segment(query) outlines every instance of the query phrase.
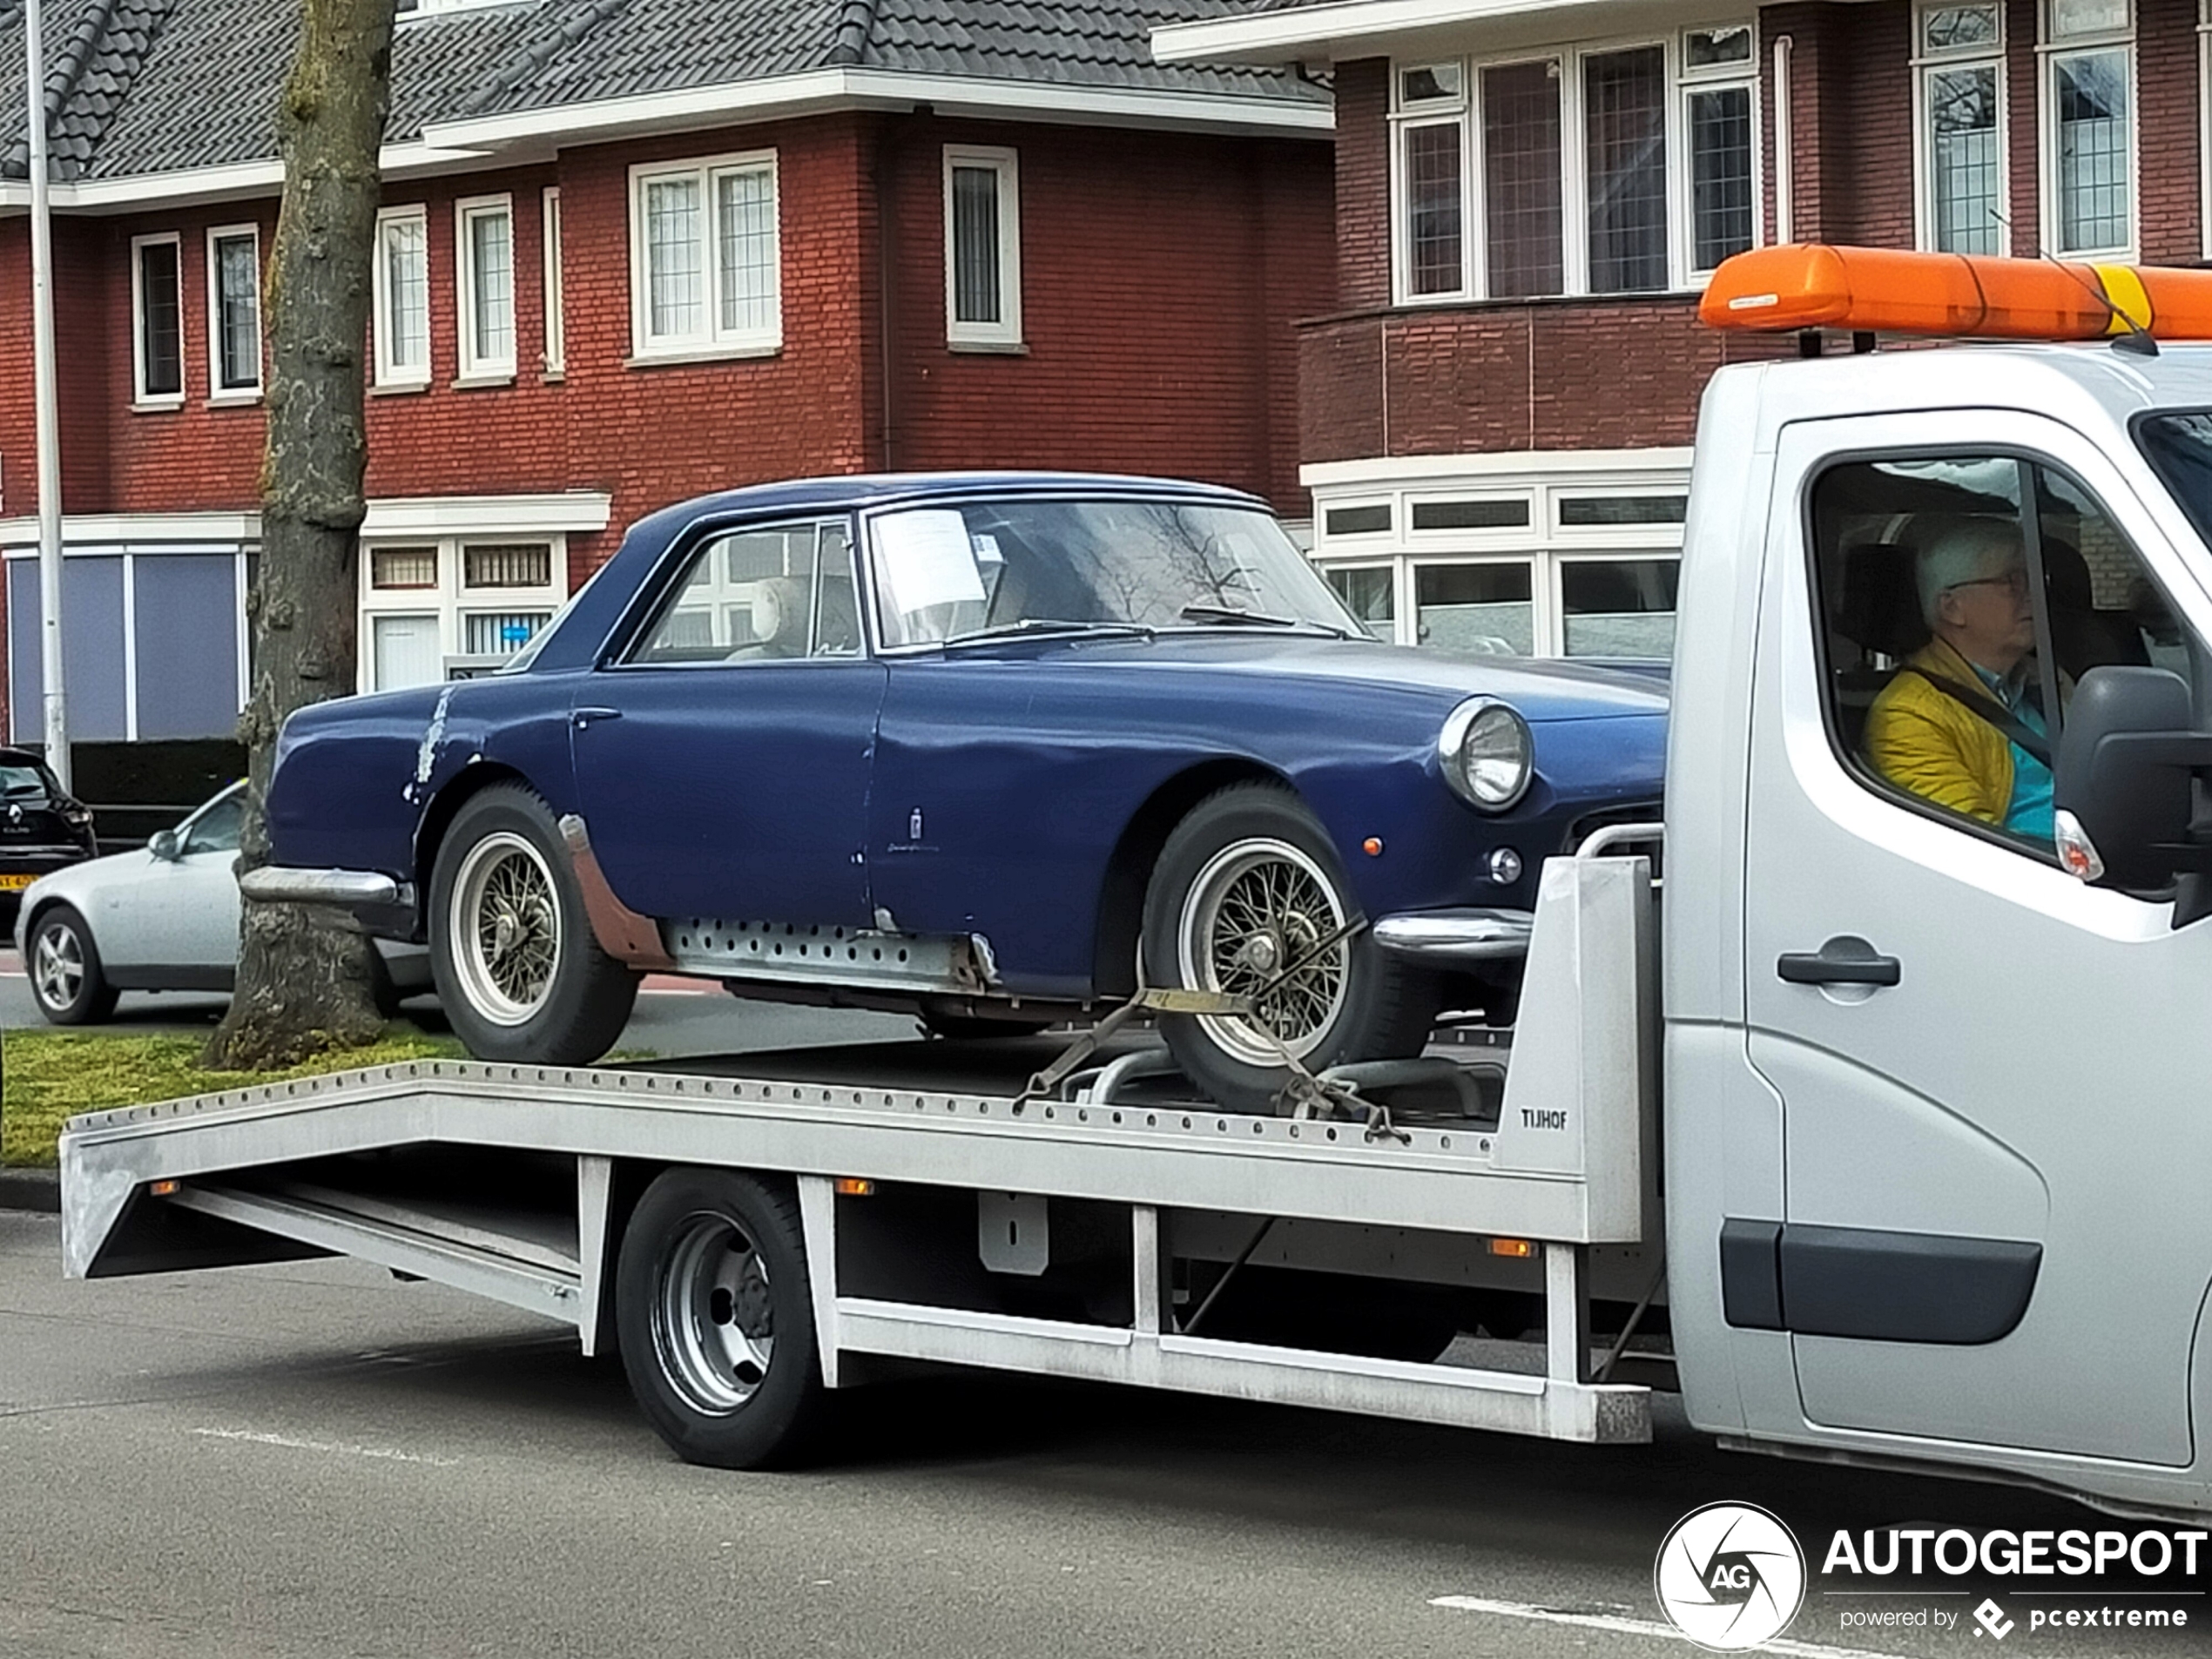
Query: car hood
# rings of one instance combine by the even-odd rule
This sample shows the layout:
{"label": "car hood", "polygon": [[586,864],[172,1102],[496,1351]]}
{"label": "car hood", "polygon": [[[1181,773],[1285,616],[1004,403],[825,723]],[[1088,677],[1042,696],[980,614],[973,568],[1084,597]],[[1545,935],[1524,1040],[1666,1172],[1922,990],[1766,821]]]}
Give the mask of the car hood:
{"label": "car hood", "polygon": [[1089,664],[1262,674],[1433,693],[1444,701],[1485,694],[1506,701],[1531,723],[1665,714],[1669,702],[1663,665],[1629,667],[1526,658],[1474,656],[1322,636],[1239,630],[1164,631],[1151,637],[1111,637],[1015,640],[971,647],[958,655],[1015,657],[1029,660],[1076,659]]}

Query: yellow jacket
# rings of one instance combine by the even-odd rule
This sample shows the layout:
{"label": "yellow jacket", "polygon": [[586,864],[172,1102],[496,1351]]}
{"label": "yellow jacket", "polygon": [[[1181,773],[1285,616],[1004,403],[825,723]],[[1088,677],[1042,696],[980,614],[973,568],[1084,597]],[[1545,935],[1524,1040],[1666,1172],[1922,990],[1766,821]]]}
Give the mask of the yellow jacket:
{"label": "yellow jacket", "polygon": [[[1878,772],[1908,792],[1983,822],[2001,826],[2011,803],[2014,770],[2009,740],[2003,732],[1914,672],[1899,671],[1885,685],[1870,708],[1862,747]],[[1972,690],[1982,685],[1970,662],[1947,644],[1937,639],[1906,660],[1906,667],[1925,670]]]}

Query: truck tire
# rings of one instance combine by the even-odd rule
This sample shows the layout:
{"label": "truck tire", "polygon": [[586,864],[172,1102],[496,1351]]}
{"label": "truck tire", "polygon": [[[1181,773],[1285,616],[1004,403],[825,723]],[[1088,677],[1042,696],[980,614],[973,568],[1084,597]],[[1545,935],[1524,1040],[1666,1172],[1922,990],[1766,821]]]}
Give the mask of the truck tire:
{"label": "truck tire", "polygon": [[431,881],[430,932],[433,977],[451,1027],[472,1055],[487,1060],[557,1065],[590,1063],[615,1044],[634,1004],[639,975],[602,951],[590,925],[578,882],[545,802],[525,785],[504,783],[489,786],[462,805],[443,840]]}
{"label": "truck tire", "polygon": [[118,989],[106,982],[89,926],[77,910],[64,903],[42,910],[28,936],[29,959],[24,965],[41,1015],[55,1025],[73,1025],[104,1022],[113,1014],[118,996]]}
{"label": "truck tire", "polygon": [[635,1399],[669,1447],[687,1462],[741,1470],[786,1466],[803,1457],[823,1418],[825,1402],[807,1265],[795,1198],[786,1187],[730,1171],[678,1167],[659,1175],[642,1196],[625,1229],[617,1266],[616,1314],[618,1348]]}
{"label": "truck tire", "polygon": [[[1142,948],[1147,981],[1151,985],[1263,994],[1252,1016],[1161,1015],[1159,1029],[1182,1069],[1213,1099],[1236,1111],[1268,1111],[1291,1074],[1281,1060],[1278,1040],[1312,1071],[1348,1062],[1415,1055],[1423,1047],[1440,1003],[1434,981],[1379,949],[1365,931],[1319,954],[1302,969],[1293,965],[1359,914],[1336,853],[1322,827],[1293,792],[1282,786],[1254,782],[1229,786],[1204,799],[1170,833],[1147,887]],[[1288,968],[1292,976],[1269,987]]]}

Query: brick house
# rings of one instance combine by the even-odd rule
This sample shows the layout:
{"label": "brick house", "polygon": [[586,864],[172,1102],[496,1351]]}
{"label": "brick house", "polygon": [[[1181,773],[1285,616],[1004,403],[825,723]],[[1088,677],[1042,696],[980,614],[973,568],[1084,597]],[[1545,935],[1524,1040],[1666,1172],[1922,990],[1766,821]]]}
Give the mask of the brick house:
{"label": "brick house", "polygon": [[[1329,98],[1291,71],[1153,64],[1147,23],[1207,9],[1207,0],[1103,0],[1078,9],[968,0],[717,0],[678,10],[651,0],[532,0],[519,5],[402,0],[377,239],[360,638],[363,688],[421,681],[524,640],[644,509],[713,488],[803,474],[961,466],[1057,466],[1191,475],[1256,489],[1298,516],[1295,320],[1334,306]],[[80,739],[225,736],[241,701],[263,429],[260,282],[279,206],[272,114],[294,34],[293,0],[87,0],[48,19],[71,731]],[[18,73],[0,121],[0,514],[13,736],[37,737],[37,602],[25,150]],[[20,10],[0,23],[0,64],[23,62]]]}
{"label": "brick house", "polygon": [[1316,553],[1355,608],[1404,640],[1568,655],[1663,649],[1668,642],[1696,397],[1716,366],[1793,345],[1700,330],[1696,295],[1718,260],[1754,243],[1797,240],[2189,265],[2206,257],[2206,56],[2192,0],[1902,0],[1743,6],[1660,0],[1247,0],[1232,16],[1166,25],[1153,38],[1160,61],[1328,70],[1337,95],[1338,309],[1300,325],[1300,453],[1316,510]]}

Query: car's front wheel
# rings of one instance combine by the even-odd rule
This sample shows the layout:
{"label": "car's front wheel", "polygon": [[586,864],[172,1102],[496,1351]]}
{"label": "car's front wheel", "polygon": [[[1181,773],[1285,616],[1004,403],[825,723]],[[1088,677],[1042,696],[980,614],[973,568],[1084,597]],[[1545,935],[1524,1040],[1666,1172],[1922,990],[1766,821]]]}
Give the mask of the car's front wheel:
{"label": "car's front wheel", "polygon": [[439,853],[431,883],[432,969],[438,993],[452,1027],[471,1054],[483,1059],[557,1065],[590,1063],[615,1044],[634,1004],[639,975],[601,950],[586,914],[580,887],[549,808],[535,792],[519,784],[496,784],[471,797],[457,812]]}
{"label": "car's front wheel", "polygon": [[1249,1015],[1162,1015],[1161,1032],[1183,1070],[1219,1103],[1238,1110],[1267,1110],[1290,1077],[1285,1051],[1312,1071],[1350,1062],[1417,1054],[1440,1008],[1434,981],[1381,950],[1361,927],[1359,909],[1325,831],[1293,792],[1279,786],[1248,782],[1224,788],[1202,801],[1170,833],[1155,868],[1146,899],[1143,950],[1148,983],[1244,995],[1253,1001]]}
{"label": "car's front wheel", "polygon": [[27,972],[40,1014],[51,1022],[63,1026],[105,1022],[115,1011],[118,993],[105,979],[91,930],[79,913],[67,905],[57,905],[41,914],[30,933]]}

